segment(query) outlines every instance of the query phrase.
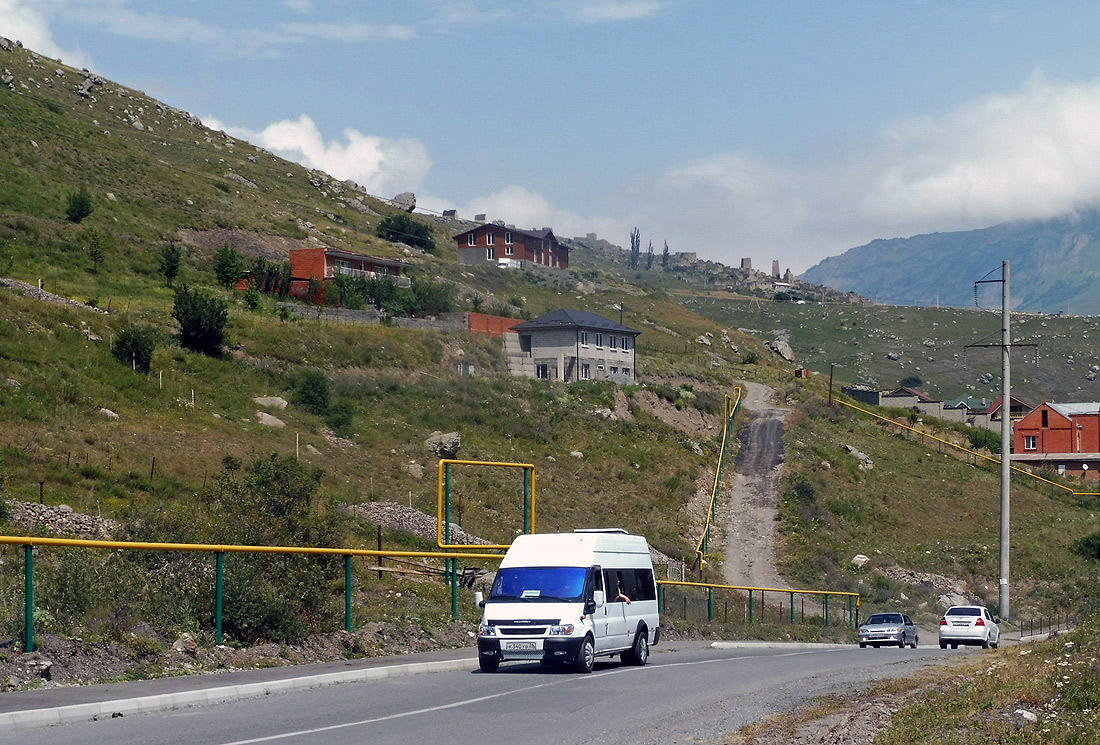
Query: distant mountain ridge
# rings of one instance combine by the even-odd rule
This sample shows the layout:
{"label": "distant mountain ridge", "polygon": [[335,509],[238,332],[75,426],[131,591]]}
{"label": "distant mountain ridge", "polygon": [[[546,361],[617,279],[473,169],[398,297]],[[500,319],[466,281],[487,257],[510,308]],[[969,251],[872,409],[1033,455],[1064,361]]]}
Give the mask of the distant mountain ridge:
{"label": "distant mountain ridge", "polygon": [[[800,280],[852,292],[878,301],[906,305],[926,305],[971,306],[975,303],[974,282],[987,276],[999,277],[1002,260],[1010,261],[1010,300],[1014,310],[1081,315],[1100,314],[1100,210],[1094,209],[1047,220],[1010,222],[983,229],[876,240],[820,262],[801,275]],[[990,304],[983,294],[983,306]]]}

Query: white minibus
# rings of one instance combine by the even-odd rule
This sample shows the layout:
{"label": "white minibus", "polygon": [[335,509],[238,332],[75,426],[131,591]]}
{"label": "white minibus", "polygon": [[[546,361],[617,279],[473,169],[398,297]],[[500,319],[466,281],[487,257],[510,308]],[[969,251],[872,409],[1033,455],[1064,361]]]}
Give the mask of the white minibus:
{"label": "white minibus", "polygon": [[518,535],[503,558],[488,597],[476,592],[475,597],[483,611],[477,640],[479,664],[483,672],[495,672],[503,660],[537,660],[545,665],[568,664],[581,672],[592,672],[595,657],[619,655],[624,664],[646,665],[650,646],[659,643],[660,631],[656,586],[649,546],[643,536],[631,535],[620,529],[597,529],[558,534]]}

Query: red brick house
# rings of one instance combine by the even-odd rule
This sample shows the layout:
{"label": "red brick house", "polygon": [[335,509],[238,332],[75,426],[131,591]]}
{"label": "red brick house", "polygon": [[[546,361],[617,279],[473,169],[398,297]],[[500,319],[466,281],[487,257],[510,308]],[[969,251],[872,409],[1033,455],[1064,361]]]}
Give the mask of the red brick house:
{"label": "red brick house", "polygon": [[291,280],[288,294],[293,297],[306,298],[309,292],[311,278],[323,283],[331,281],[338,275],[356,276],[366,278],[393,276],[399,287],[411,287],[411,279],[405,274],[413,265],[396,260],[374,257],[326,247],[291,249],[289,253]]}
{"label": "red brick house", "polygon": [[1013,436],[1013,462],[1056,470],[1060,474],[1100,481],[1100,402],[1058,404],[1060,403],[1044,402],[1031,413],[1015,422]]}
{"label": "red brick house", "polygon": [[526,263],[567,270],[569,261],[569,249],[558,242],[550,228],[527,231],[495,224],[483,224],[454,236],[457,246],[459,263],[466,264],[486,263],[503,267],[513,265],[522,266]]}

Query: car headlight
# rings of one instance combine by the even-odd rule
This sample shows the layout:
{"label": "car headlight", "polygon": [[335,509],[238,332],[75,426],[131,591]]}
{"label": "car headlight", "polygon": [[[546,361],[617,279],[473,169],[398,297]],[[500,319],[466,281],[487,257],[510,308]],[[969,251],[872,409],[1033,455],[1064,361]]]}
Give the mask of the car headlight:
{"label": "car headlight", "polygon": [[548,633],[552,636],[559,635],[571,635],[574,630],[574,624],[566,624],[551,626]]}
{"label": "car headlight", "polygon": [[479,624],[479,636],[497,636],[496,627],[488,624]]}

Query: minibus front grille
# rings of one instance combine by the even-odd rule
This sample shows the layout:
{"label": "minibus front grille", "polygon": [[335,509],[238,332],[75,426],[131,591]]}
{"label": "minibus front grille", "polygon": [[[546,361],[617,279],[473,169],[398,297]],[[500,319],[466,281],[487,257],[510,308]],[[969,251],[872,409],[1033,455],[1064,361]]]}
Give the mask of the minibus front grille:
{"label": "minibus front grille", "polygon": [[547,627],[533,627],[529,626],[515,627],[503,627],[497,626],[498,633],[502,635],[523,636],[541,636],[546,634]]}

